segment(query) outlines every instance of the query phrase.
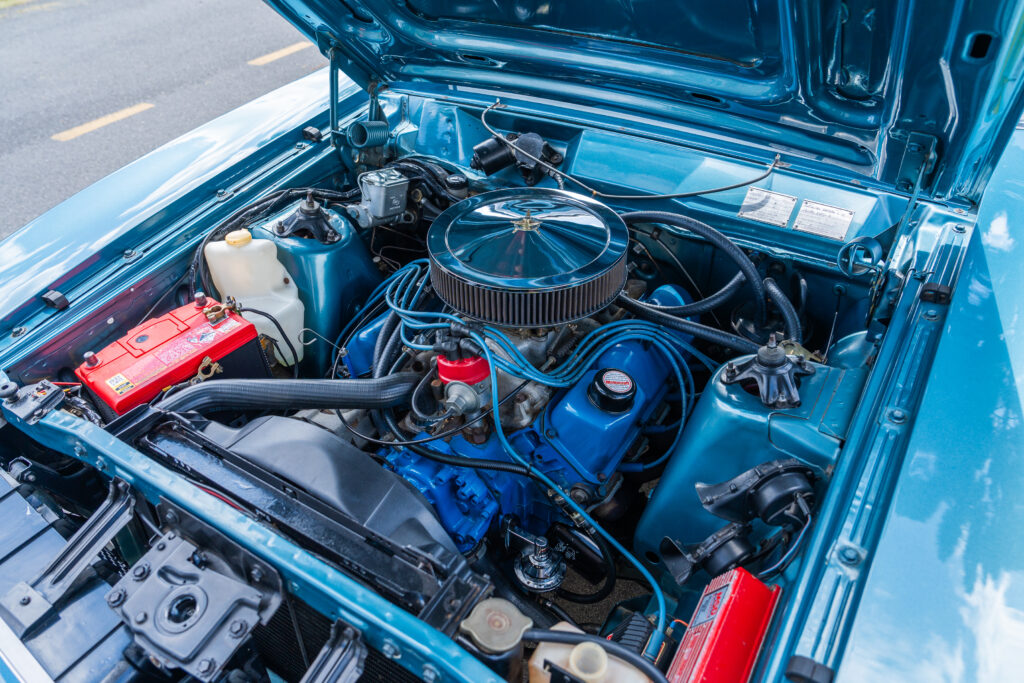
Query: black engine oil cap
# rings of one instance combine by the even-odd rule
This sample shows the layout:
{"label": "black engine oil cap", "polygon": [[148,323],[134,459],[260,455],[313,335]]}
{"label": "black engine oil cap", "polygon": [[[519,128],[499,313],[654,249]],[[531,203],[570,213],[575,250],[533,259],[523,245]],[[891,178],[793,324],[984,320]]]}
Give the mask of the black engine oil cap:
{"label": "black engine oil cap", "polygon": [[636,391],[635,382],[626,372],[617,369],[608,368],[597,371],[588,389],[588,397],[597,407],[607,412],[616,413],[626,412],[632,407]]}

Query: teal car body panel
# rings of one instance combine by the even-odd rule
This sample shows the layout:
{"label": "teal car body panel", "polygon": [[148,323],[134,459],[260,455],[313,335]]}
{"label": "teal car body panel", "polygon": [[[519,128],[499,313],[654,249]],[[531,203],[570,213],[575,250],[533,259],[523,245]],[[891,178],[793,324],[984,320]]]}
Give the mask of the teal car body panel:
{"label": "teal car body panel", "polygon": [[841,680],[969,681],[1012,680],[1019,676],[1024,635],[1024,548],[1017,542],[1024,528],[1024,383],[1024,246],[1021,240],[1020,202],[1024,196],[1024,130],[1016,130],[986,193],[919,411],[880,542],[873,558],[846,650]]}
{"label": "teal car body panel", "polygon": [[444,89],[506,91],[655,118],[688,128],[692,138],[712,147],[723,134],[756,149],[780,151],[845,176],[909,190],[914,184],[912,159],[927,147],[935,150],[934,174],[927,178],[925,194],[957,201],[977,201],[1020,112],[1024,8],[1015,2],[858,2],[780,0],[766,3],[617,0],[550,2],[464,2],[361,0],[266,0],[326,53],[335,53],[338,65],[360,85],[415,91],[427,85]]}

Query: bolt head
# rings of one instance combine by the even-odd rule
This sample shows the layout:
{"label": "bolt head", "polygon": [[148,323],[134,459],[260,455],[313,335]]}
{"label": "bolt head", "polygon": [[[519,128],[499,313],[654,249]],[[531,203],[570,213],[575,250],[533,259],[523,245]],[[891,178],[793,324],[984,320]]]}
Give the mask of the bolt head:
{"label": "bolt head", "polygon": [[391,640],[385,640],[381,648],[382,654],[389,659],[396,659],[400,658],[400,650]]}
{"label": "bolt head", "polygon": [[135,616],[133,621],[137,624],[143,624],[147,620],[148,616],[145,611],[139,611]]}
{"label": "bolt head", "polygon": [[229,629],[230,633],[233,637],[240,637],[245,634],[247,627],[247,623],[243,620],[235,620],[231,622]]}
{"label": "bolt head", "polygon": [[107,599],[108,605],[112,607],[116,607],[123,603],[126,597],[126,593],[123,588],[119,588],[108,594]]}
{"label": "bolt head", "polygon": [[844,564],[852,566],[858,564],[860,560],[860,555],[856,549],[849,546],[841,548],[838,554],[840,561]]}
{"label": "bolt head", "polygon": [[142,563],[135,566],[132,570],[132,575],[135,580],[140,581],[144,579],[148,575],[149,571],[149,567],[147,563]]}
{"label": "bolt head", "polygon": [[205,675],[210,673],[214,670],[215,666],[214,660],[208,658],[200,661],[197,666],[197,669],[200,673]]}

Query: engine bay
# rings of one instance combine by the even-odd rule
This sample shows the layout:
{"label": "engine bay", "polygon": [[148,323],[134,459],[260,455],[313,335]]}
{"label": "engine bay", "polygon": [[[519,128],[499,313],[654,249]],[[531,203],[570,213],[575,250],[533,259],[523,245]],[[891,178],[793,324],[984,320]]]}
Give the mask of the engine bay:
{"label": "engine bay", "polygon": [[[748,680],[778,601],[786,601],[886,327],[897,279],[884,269],[901,258],[892,239],[902,221],[897,198],[848,188],[800,202],[779,158],[745,166],[749,179],[715,185],[719,160],[663,142],[638,139],[616,168],[615,141],[627,135],[486,110],[482,112],[394,94],[374,101],[369,118],[352,121],[338,150],[233,208],[189,245],[186,255],[149,276],[113,326],[95,315],[52,343],[69,351],[35,358],[7,374],[53,388],[68,414],[87,420],[246,516],[271,527],[448,636],[504,680],[638,680],[698,680],[701,671],[730,661],[725,680]],[[126,567],[179,561],[157,553],[154,539],[189,535],[183,512],[165,504],[141,514],[134,554],[126,549],[108,572],[118,600],[108,600],[160,676],[184,671],[205,682],[232,671],[299,681],[326,635],[288,635],[288,647],[263,636],[203,667],[201,654],[178,655],[125,607],[136,596]],[[91,467],[12,437],[2,447],[4,467],[14,479],[50,482],[78,476],[83,484],[48,490],[45,505],[81,520],[108,494],[102,475]],[[753,612],[742,624],[716,624],[710,607],[729,596]],[[256,601],[247,623],[287,619],[277,603]],[[572,633],[563,641],[524,638],[503,639],[519,623],[518,634]],[[689,171],[684,193],[662,181]],[[586,635],[614,644],[588,653]],[[743,647],[715,633],[746,633]]]}

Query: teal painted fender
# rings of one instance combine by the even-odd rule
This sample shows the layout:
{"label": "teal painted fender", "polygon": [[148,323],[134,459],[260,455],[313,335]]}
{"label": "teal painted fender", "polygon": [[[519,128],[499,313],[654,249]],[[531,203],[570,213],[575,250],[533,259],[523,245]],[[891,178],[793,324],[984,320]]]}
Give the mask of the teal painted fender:
{"label": "teal painted fender", "polygon": [[1020,493],[1024,490],[1024,264],[1021,201],[1024,196],[1024,130],[1018,130],[1002,159],[983,203],[946,323],[885,526],[857,612],[841,670],[841,680],[966,681],[1016,680],[1020,675],[1024,637],[1024,515]]}

